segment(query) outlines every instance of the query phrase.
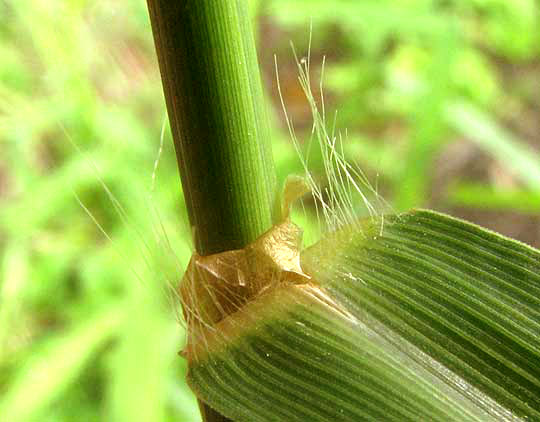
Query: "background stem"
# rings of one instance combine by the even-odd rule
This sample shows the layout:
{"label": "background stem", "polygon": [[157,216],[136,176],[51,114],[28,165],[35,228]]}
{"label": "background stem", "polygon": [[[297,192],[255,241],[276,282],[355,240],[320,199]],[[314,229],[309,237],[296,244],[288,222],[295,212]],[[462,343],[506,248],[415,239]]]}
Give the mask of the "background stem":
{"label": "background stem", "polygon": [[[246,2],[242,0],[195,0],[191,1],[147,0],[167,106],[184,193],[197,252],[202,255],[241,248],[255,239],[272,225],[275,200],[275,176],[254,41]],[[205,421],[228,421],[200,401],[201,413]]]}

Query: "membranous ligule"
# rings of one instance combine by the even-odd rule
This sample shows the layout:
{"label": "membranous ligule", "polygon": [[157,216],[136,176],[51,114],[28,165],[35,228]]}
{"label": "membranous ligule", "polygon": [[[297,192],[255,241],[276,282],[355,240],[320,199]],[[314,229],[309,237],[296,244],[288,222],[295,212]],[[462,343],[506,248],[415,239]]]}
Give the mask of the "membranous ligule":
{"label": "membranous ligule", "polygon": [[216,324],[243,308],[247,303],[279,286],[308,284],[313,282],[303,271],[300,264],[300,252],[302,244],[302,230],[289,219],[290,207],[293,202],[310,190],[304,178],[292,176],[287,179],[280,204],[280,222],[272,227],[253,242],[242,249],[227,251],[207,256],[193,254],[180,286],[180,292],[185,320],[187,324],[188,340],[184,354],[189,358],[196,343],[208,338],[209,333],[216,332]]}
{"label": "membranous ligule", "polygon": [[202,337],[206,337],[220,321],[244,307],[248,302],[280,285],[306,284],[311,282],[310,277],[303,272],[300,263],[300,251],[302,236],[302,230],[288,219],[273,227],[244,249],[228,251],[207,256],[193,255],[183,279],[180,288],[184,314],[187,323],[188,339],[186,353],[189,358],[189,351]]}

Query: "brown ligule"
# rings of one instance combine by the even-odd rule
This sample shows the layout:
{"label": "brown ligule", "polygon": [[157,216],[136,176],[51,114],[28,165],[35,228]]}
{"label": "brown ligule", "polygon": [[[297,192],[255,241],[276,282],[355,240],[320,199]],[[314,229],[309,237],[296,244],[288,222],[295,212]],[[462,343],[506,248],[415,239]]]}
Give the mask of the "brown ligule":
{"label": "brown ligule", "polygon": [[202,257],[194,253],[180,285],[180,294],[182,301],[184,316],[187,323],[188,339],[186,350],[190,350],[195,342],[199,341],[223,319],[239,310],[247,303],[267,291],[284,284],[304,284],[310,281],[310,277],[303,272],[300,263],[300,252],[302,237],[302,230],[288,219],[273,227],[244,249],[234,250]]}

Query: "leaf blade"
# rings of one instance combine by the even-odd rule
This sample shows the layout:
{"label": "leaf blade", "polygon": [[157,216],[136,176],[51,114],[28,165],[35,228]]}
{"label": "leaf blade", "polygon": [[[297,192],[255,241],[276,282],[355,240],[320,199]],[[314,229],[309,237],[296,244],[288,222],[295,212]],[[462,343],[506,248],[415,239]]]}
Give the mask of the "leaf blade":
{"label": "leaf blade", "polygon": [[190,364],[188,379],[199,398],[234,420],[315,420],[482,420],[507,421],[539,418],[540,368],[534,363],[540,361],[540,302],[536,293],[540,287],[540,251],[462,221],[437,213],[419,210],[398,216],[369,219],[331,234],[302,253],[302,270],[312,277],[313,284],[283,285],[266,292],[221,322],[204,339],[204,350]]}
{"label": "leaf blade", "polygon": [[[316,265],[313,260],[317,257],[315,277],[340,300],[349,303],[356,312],[367,312],[460,376],[521,416],[540,417],[540,371],[535,362],[540,362],[540,302],[537,295],[540,288],[540,253],[525,245],[459,220],[428,211],[415,211],[386,223],[381,237],[370,227],[364,235],[351,236],[347,241],[349,245],[334,256],[321,260],[321,253],[315,249],[305,251],[303,263],[308,272]],[[323,240],[316,248],[331,250],[330,245]],[[338,274],[355,274],[359,277],[347,278]],[[358,247],[360,252],[352,253]]]}

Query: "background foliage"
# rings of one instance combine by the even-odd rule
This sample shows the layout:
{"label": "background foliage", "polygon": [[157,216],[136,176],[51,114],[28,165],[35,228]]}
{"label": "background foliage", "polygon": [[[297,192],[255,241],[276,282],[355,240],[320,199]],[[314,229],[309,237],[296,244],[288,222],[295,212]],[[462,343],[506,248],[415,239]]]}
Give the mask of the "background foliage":
{"label": "background foliage", "polygon": [[[178,307],[169,287],[176,284],[191,253],[190,239],[169,130],[161,136],[165,110],[145,2],[141,0],[125,1],[0,0],[0,415],[23,421],[117,420],[122,421],[198,420],[197,405],[184,382],[185,364],[177,355],[183,340],[183,330],[177,322]],[[268,109],[274,124],[275,159],[281,181],[288,174],[302,171],[283,124],[277,98],[273,53],[277,55],[284,100],[299,132],[309,136],[310,118],[288,42],[292,39],[298,52],[306,52],[311,18],[313,23],[312,62],[313,80],[318,80],[322,55],[326,55],[325,104],[329,117],[337,107],[336,126],[348,129],[345,150],[350,159],[357,162],[396,211],[421,206],[448,212],[540,247],[540,101],[538,82],[540,75],[540,4],[533,0],[453,0],[364,1],[275,0],[251,4],[257,18],[260,59],[268,95]],[[113,241],[107,239],[77,201],[78,196]],[[154,181],[152,175],[162,138],[164,148]]]}

